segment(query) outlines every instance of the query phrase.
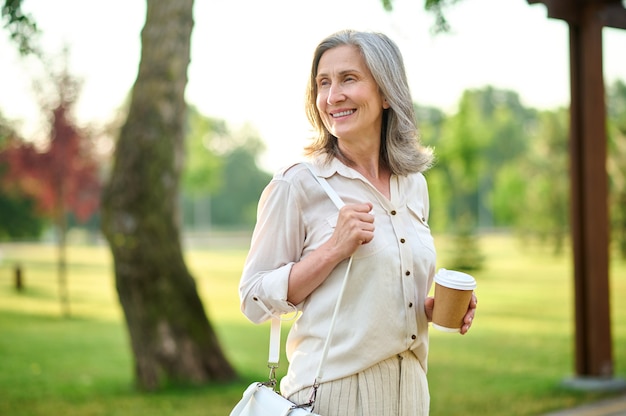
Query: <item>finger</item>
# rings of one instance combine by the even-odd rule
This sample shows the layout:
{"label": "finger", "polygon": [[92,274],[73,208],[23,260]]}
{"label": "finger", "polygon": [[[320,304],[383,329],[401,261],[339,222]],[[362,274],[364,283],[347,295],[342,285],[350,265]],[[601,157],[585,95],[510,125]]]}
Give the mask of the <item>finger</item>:
{"label": "finger", "polygon": [[477,297],[473,291],[470,301],[470,308],[476,308],[478,301]]}
{"label": "finger", "polygon": [[373,229],[373,227],[371,231],[367,231],[367,230],[362,231],[361,242],[361,244],[366,244],[372,241],[374,237]]}
{"label": "finger", "polygon": [[345,205],[342,209],[350,209],[357,212],[364,213],[370,213],[371,210],[372,212],[373,206],[371,203],[367,202],[368,203],[356,204],[349,204]]}
{"label": "finger", "polygon": [[466,334],[468,332],[472,325],[475,315],[475,309],[470,309],[463,319],[463,324],[460,331],[462,335]]}
{"label": "finger", "polygon": [[370,224],[374,224],[375,217],[372,212],[362,211],[355,211],[354,216],[356,219],[364,223]]}
{"label": "finger", "polygon": [[471,327],[473,319],[472,317],[466,317],[464,325],[461,328],[461,332],[460,330],[461,335],[465,335],[469,330]]}

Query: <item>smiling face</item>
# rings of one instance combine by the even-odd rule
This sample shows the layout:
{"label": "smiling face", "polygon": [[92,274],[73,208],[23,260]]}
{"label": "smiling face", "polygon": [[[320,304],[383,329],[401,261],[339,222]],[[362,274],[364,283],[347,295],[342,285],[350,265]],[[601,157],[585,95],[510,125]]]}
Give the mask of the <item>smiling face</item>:
{"label": "smiling face", "polygon": [[350,45],[343,45],[325,51],[320,59],[315,80],[317,88],[316,106],[325,127],[334,136],[344,143],[353,142],[366,142],[379,144],[381,132],[383,109],[390,107],[382,96],[373,77],[357,47]]}

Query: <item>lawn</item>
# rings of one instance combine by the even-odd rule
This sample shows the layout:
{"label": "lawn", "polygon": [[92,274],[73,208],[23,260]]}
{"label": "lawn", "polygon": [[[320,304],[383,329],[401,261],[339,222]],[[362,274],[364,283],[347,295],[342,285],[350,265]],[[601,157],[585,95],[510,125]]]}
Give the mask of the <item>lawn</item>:
{"label": "lawn", "polygon": [[[252,325],[240,314],[237,295],[238,280],[245,255],[246,240],[224,243],[217,238],[201,244],[189,244],[185,250],[187,263],[196,279],[210,319],[216,329],[225,352],[241,376],[238,382],[197,387],[171,387],[157,393],[142,394],[133,389],[133,363],[122,313],[115,291],[110,255],[105,245],[72,245],[68,251],[68,276],[72,316],[68,319],[61,316],[56,277],[56,247],[48,244],[0,244],[0,415],[82,415],[226,416],[250,381],[266,378],[268,325]],[[481,244],[487,259],[485,269],[474,274],[478,282],[479,310],[473,329],[466,337],[431,330],[429,373],[433,416],[537,415],[604,397],[601,393],[571,391],[563,387],[562,380],[572,376],[574,366],[572,273],[569,254],[554,258],[548,250],[521,244],[505,234],[482,237]],[[611,265],[611,303],[615,375],[626,379],[626,263],[615,258]],[[436,237],[439,253],[439,267],[446,267],[449,245],[445,237]],[[25,289],[19,293],[14,286],[14,266],[22,266]],[[284,374],[285,360],[278,374]]]}

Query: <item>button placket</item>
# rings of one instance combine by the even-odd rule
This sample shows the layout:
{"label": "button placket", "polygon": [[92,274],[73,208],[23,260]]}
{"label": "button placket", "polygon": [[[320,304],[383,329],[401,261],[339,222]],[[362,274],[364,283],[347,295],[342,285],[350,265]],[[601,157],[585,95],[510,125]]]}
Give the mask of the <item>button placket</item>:
{"label": "button placket", "polygon": [[414,299],[417,283],[413,278],[413,254],[411,244],[407,241],[406,232],[406,224],[408,212],[406,206],[404,210],[394,209],[388,210],[393,229],[398,239],[398,246],[400,257],[400,263],[402,274],[406,278],[401,281],[404,302],[406,313],[406,337],[407,347],[411,346],[417,338],[418,324],[415,308],[418,303]]}

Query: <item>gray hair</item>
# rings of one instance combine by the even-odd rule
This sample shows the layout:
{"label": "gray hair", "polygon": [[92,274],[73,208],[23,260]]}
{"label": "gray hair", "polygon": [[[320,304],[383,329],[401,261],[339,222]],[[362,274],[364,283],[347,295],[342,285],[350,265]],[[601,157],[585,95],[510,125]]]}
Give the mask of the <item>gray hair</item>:
{"label": "gray hair", "polygon": [[389,109],[384,110],[381,138],[380,160],[396,175],[405,175],[426,170],[433,164],[433,154],[431,149],[421,145],[419,138],[412,98],[409,90],[403,59],[398,47],[390,38],[380,33],[345,30],[333,34],[322,41],[315,50],[307,88],[305,105],[306,115],[316,132],[313,142],[305,148],[306,155],[326,155],[328,160],[335,156],[346,158],[340,151],[335,137],[324,126],[316,106],[317,90],[316,78],[320,59],[326,51],[342,45],[352,45],[358,48],[382,94],[390,105]]}

